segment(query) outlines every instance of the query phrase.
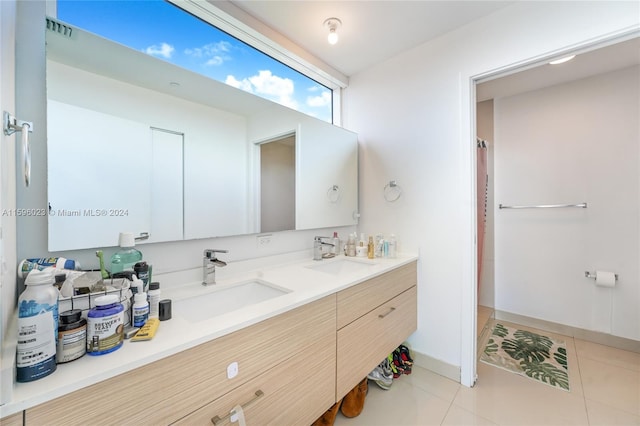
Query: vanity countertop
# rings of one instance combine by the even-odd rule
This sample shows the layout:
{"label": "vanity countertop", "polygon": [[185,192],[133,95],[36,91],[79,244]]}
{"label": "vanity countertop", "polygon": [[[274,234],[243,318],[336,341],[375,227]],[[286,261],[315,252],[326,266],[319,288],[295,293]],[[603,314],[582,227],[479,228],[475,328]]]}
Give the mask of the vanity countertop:
{"label": "vanity countertop", "polygon": [[[14,383],[11,401],[1,407],[1,418],[110,378],[233,332],[339,291],[416,260],[417,256],[400,253],[396,259],[383,258],[369,259],[340,256],[320,261],[313,261],[308,251],[290,255],[230,263],[227,268],[216,268],[217,284],[204,287],[195,277],[202,273],[201,269],[180,276],[153,277],[163,283],[161,299],[171,299],[174,305],[172,319],[161,322],[154,338],[150,341],[134,342],[125,339],[123,347],[111,353],[99,356],[85,356],[67,364],[60,364],[53,374],[30,383]],[[197,322],[190,322],[176,312],[175,305],[181,299],[201,296],[250,280],[259,280],[286,289],[288,293],[220,315]],[[369,267],[337,274],[327,273],[314,268],[345,260],[366,263]],[[189,284],[178,285],[181,281]]]}

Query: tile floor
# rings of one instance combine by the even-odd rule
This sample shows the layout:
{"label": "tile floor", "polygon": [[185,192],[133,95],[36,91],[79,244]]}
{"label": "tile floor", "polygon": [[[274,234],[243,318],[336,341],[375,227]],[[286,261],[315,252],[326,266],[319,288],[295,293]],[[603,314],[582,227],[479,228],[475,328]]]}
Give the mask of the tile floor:
{"label": "tile floor", "polygon": [[[467,388],[456,382],[419,367],[414,367],[412,374],[403,376],[396,380],[388,391],[382,390],[373,382],[369,381],[369,390],[363,411],[358,417],[348,419],[339,412],[335,422],[335,426],[412,425],[599,425],[605,426],[624,425],[640,425],[640,354],[621,350],[565,336],[544,332],[548,335],[565,340],[569,358],[570,392],[559,390],[533,380],[478,362],[478,380],[474,388]],[[479,310],[479,324],[485,317],[492,325],[491,312],[487,314]],[[479,335],[484,329],[480,325]]]}

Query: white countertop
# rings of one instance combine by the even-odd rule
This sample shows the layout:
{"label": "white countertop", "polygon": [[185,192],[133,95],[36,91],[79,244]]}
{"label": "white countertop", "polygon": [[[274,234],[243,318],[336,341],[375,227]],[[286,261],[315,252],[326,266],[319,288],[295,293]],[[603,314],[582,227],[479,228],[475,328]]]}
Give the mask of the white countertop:
{"label": "white countertop", "polygon": [[[201,286],[201,268],[153,278],[161,283],[161,299],[172,299],[173,315],[171,320],[161,322],[155,337],[151,341],[135,342],[125,340],[123,347],[111,353],[99,356],[86,356],[66,364],[59,364],[56,371],[47,377],[28,383],[14,383],[10,402],[0,407],[0,417],[7,416],[102,381],[225,335],[329,295],[416,260],[418,256],[401,254],[395,259],[380,258],[372,259],[340,256],[313,262],[310,250],[295,253],[231,263],[225,268],[216,268],[216,285]],[[286,294],[195,323],[191,323],[176,313],[176,305],[180,299],[204,295],[238,283],[258,279],[288,290]],[[336,275],[312,269],[316,265],[340,261],[344,259],[371,264],[366,270]]]}

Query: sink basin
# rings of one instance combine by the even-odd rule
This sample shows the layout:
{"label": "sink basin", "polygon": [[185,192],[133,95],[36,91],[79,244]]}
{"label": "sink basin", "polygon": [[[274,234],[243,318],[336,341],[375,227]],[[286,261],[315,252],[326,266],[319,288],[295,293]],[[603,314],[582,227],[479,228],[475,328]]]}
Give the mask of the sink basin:
{"label": "sink basin", "polygon": [[308,268],[336,276],[340,275],[366,271],[377,264],[372,263],[342,258],[337,260],[325,261],[327,260],[319,261],[317,265],[307,266]]}
{"label": "sink basin", "polygon": [[174,301],[173,308],[175,314],[180,316],[191,322],[199,322],[242,308],[252,305],[286,294],[291,290],[284,289],[262,280],[255,279],[235,284],[227,285],[218,289],[214,289],[204,294]]}

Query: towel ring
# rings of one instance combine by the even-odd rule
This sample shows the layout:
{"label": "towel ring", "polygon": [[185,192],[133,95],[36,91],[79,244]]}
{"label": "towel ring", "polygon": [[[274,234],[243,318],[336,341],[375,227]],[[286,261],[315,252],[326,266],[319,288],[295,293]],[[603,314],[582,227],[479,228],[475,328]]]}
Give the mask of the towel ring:
{"label": "towel ring", "polygon": [[334,185],[328,189],[327,193],[327,197],[330,202],[335,204],[339,201],[341,197],[341,193],[340,189],[338,185]]}
{"label": "towel ring", "polygon": [[398,200],[402,194],[402,188],[397,184],[395,180],[391,180],[388,184],[385,185],[383,192],[384,197],[387,202],[394,202]]}

